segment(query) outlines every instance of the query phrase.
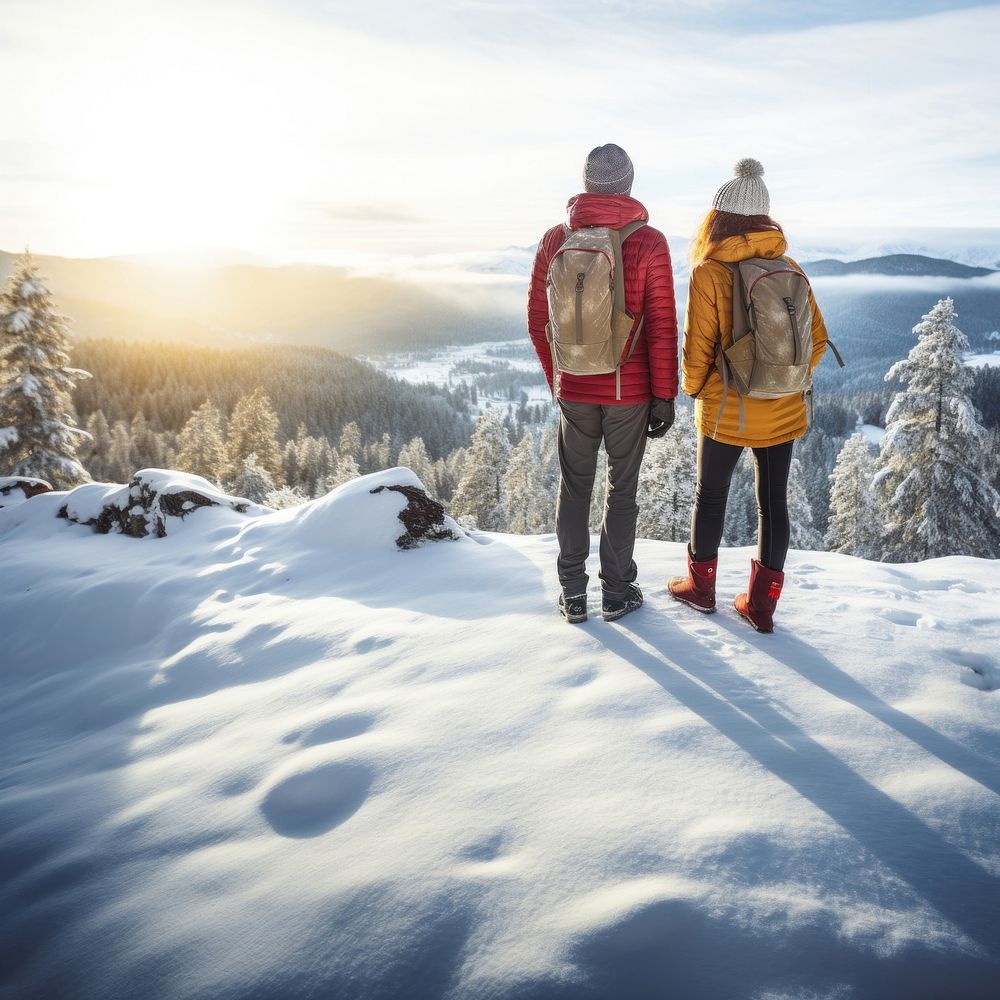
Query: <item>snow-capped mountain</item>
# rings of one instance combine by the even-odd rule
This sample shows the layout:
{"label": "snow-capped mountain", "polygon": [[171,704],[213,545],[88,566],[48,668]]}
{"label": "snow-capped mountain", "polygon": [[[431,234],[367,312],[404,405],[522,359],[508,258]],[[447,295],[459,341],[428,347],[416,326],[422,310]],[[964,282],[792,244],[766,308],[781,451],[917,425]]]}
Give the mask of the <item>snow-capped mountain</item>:
{"label": "snow-capped mountain", "polygon": [[812,276],[871,275],[922,277],[977,278],[991,276],[997,272],[987,268],[972,267],[952,261],[911,254],[891,254],[884,256],[846,262],[830,259],[800,262],[807,273]]}
{"label": "snow-capped mountain", "polygon": [[[212,492],[196,477],[146,471],[131,486],[36,495],[0,509],[0,991],[5,997],[282,998],[568,998],[992,997],[1000,970],[997,832],[1000,819],[999,580],[995,563],[966,557],[888,566],[825,553],[792,552],[775,636],[758,636],[726,610],[705,618],[665,597],[664,579],[683,565],[682,545],[640,541],[637,555],[648,604],[619,623],[570,627],[555,616],[554,538],[466,534],[426,499],[412,473],[398,469],[362,478],[302,507],[272,513]],[[745,582],[750,550],[725,550],[720,561],[720,594],[730,598]]]}
{"label": "snow-capped mountain", "polygon": [[[800,262],[833,260],[847,263],[885,257],[916,256],[990,270],[1000,269],[1000,229],[921,229],[882,231],[861,229],[809,234],[792,227],[787,230],[790,253]],[[509,247],[503,250],[466,258],[469,270],[482,273],[503,273],[529,277],[535,250],[533,246]],[[687,274],[689,237],[674,234],[667,236],[676,273]],[[941,274],[940,270],[924,269],[904,273]],[[896,270],[887,269],[876,273],[901,273]],[[973,276],[960,273],[956,276]]]}

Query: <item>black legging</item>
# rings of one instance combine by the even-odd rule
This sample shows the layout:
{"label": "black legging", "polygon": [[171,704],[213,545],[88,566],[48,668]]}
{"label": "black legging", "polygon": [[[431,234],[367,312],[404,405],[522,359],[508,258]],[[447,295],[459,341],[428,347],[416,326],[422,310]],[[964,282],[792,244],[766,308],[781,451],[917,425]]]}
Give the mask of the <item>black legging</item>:
{"label": "black legging", "polygon": [[[699,435],[697,462],[697,488],[692,520],[690,545],[693,559],[703,561],[715,558],[722,538],[728,494],[733,473],[744,447],[721,443],[703,435]],[[753,448],[758,519],[758,559],[765,566],[776,571],[782,571],[788,548],[790,529],[787,502],[787,488],[793,442],[763,448]]]}

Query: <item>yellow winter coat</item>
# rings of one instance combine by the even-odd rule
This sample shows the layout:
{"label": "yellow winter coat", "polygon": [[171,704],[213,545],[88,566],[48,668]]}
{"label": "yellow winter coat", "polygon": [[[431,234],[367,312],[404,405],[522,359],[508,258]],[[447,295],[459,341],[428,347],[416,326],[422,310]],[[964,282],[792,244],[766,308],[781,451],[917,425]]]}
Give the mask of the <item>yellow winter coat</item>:
{"label": "yellow winter coat", "polygon": [[[718,261],[735,262],[755,257],[771,259],[781,257],[787,248],[783,234],[772,231],[761,231],[721,241],[711,254],[717,260],[706,260],[693,269],[690,280],[683,340],[683,392],[696,398],[695,423],[699,432],[727,444],[754,447],[764,447],[783,443],[801,437],[807,429],[806,402],[802,395],[771,399],[744,398],[745,419],[743,433],[739,429],[740,406],[737,392],[731,386],[718,431],[714,432],[722,400],[722,379],[715,366],[716,345],[721,336],[723,349],[730,347],[732,335],[732,273]],[[813,372],[824,353],[828,336],[824,321],[810,290],[814,348],[810,364]]]}

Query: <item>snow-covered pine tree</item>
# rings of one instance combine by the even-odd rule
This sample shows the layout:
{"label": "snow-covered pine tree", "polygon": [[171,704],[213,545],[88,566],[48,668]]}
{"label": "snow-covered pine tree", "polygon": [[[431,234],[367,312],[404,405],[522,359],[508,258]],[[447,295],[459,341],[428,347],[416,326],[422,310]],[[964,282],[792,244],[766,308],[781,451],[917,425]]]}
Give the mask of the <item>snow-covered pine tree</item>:
{"label": "snow-covered pine tree", "polygon": [[890,405],[873,485],[887,524],[881,558],[892,561],[911,561],[949,555],[970,555],[988,558],[1000,557],[1000,497],[990,482],[987,434],[969,397],[974,375],[961,361],[970,344],[956,325],[953,299],[941,299],[913,330],[919,339],[906,358],[891,366],[885,380],[897,379],[907,386]]}
{"label": "snow-covered pine tree", "polygon": [[226,446],[226,458],[224,474],[228,479],[235,480],[241,474],[244,460],[251,454],[256,455],[256,464],[267,472],[275,485],[282,485],[281,450],[277,439],[278,419],[270,400],[262,388],[258,387],[250,394],[239,399],[230,418]]}
{"label": "snow-covered pine tree", "polygon": [[137,467],[148,468],[162,468],[162,449],[160,441],[155,431],[153,431],[143,411],[137,411],[130,424],[130,434],[137,459]]}
{"label": "snow-covered pine tree", "polygon": [[89,471],[92,477],[99,481],[103,481],[107,478],[106,466],[111,437],[111,430],[103,410],[98,409],[92,412],[87,419],[85,426],[90,436],[90,440],[81,447],[81,462]]}
{"label": "snow-covered pine tree", "polygon": [[18,256],[0,301],[0,474],[43,478],[58,488],[68,488],[90,479],[79,459],[78,448],[90,438],[87,432],[77,426],[70,394],[77,380],[91,377],[90,373],[69,366],[69,322],[55,310],[53,299],[29,253]]}
{"label": "snow-covered pine tree", "polygon": [[465,457],[464,468],[450,505],[450,511],[454,517],[474,518],[479,530],[498,531],[505,530],[502,496],[502,484],[509,460],[510,440],[501,418],[493,409],[487,409],[476,421],[471,445]]}
{"label": "snow-covered pine tree", "polygon": [[109,481],[119,483],[128,483],[134,472],[138,470],[136,462],[136,457],[129,432],[128,426],[124,420],[119,420],[115,424],[111,432],[110,442],[105,462],[106,474]]}
{"label": "snow-covered pine tree", "polygon": [[678,407],[674,425],[664,437],[649,440],[639,477],[637,533],[640,537],[670,541],[687,541],[690,534],[691,512],[694,500],[697,440],[692,411],[685,407]]}
{"label": "snow-covered pine tree", "polygon": [[215,483],[220,483],[225,463],[225,451],[222,413],[210,400],[206,400],[189,418],[182,429],[178,438],[178,448],[177,465],[181,470],[199,475]]}
{"label": "snow-covered pine tree", "polygon": [[354,421],[350,421],[342,429],[338,450],[340,456],[351,456],[359,463],[362,456],[362,439],[358,424]]}
{"label": "snow-covered pine tree", "polygon": [[752,451],[746,449],[738,462],[733,475],[727,502],[723,542],[724,546],[742,546],[751,545],[756,542],[758,530],[758,518],[755,487],[755,476]]}
{"label": "snow-covered pine tree", "polygon": [[592,532],[597,532],[601,530],[604,521],[608,492],[608,465],[606,452],[602,443],[599,449],[597,459],[594,483],[589,514],[589,525]]}
{"label": "snow-covered pine tree", "polygon": [[343,484],[359,477],[361,472],[357,462],[351,454],[341,456],[335,470],[328,475],[325,481],[325,488],[328,492]]}
{"label": "snow-covered pine tree", "polygon": [[242,460],[240,471],[233,483],[232,488],[235,495],[259,504],[266,504],[268,495],[275,491],[275,484],[266,469],[257,462],[257,456],[252,452]]}
{"label": "snow-covered pine tree", "polygon": [[829,550],[857,556],[866,559],[876,559],[879,554],[881,516],[872,491],[871,483],[876,470],[874,455],[862,434],[856,433],[846,440],[840,451],[831,479],[830,514],[826,543]]}
{"label": "snow-covered pine tree", "polygon": [[303,504],[307,499],[297,488],[286,485],[269,492],[265,499],[265,505],[276,510],[283,510]]}
{"label": "snow-covered pine tree", "polygon": [[[292,487],[297,487],[299,483],[299,473],[298,444],[296,439],[288,439],[282,451],[282,468],[284,481]],[[300,431],[304,433],[304,425],[300,425]]]}
{"label": "snow-covered pine tree", "polygon": [[299,470],[299,485],[303,493],[310,498],[322,495],[329,490],[327,479],[336,472],[338,465],[338,458],[326,436],[307,436],[299,439],[297,443]]}
{"label": "snow-covered pine tree", "polygon": [[539,461],[533,436],[530,431],[526,431],[512,452],[502,486],[502,500],[507,530],[517,534],[536,534],[544,531],[547,523],[551,501],[543,492],[543,486],[539,471]]}
{"label": "snow-covered pine tree", "polygon": [[807,481],[799,459],[792,457],[788,486],[788,509],[790,524],[790,547],[807,550],[823,550],[824,546],[822,536],[815,526],[812,506],[810,501]]}
{"label": "snow-covered pine tree", "polygon": [[400,451],[397,464],[410,469],[424,485],[427,491],[434,495],[435,486],[434,466],[428,454],[422,437],[416,436],[404,445]]}

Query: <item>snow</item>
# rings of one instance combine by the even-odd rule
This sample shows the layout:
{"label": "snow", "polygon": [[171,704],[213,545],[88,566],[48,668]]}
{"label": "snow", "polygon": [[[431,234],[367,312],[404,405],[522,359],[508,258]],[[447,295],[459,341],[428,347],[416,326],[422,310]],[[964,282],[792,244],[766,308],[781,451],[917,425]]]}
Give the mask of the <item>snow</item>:
{"label": "snow", "polygon": [[863,424],[858,427],[858,430],[869,444],[879,447],[885,434],[885,429],[877,425]]}
{"label": "snow", "polygon": [[[545,381],[543,372],[526,336],[520,341],[486,341],[465,345],[453,345],[413,352],[395,352],[362,358],[381,371],[411,384],[431,384],[442,387],[453,387],[457,384],[478,385],[477,375],[455,369],[463,364],[475,363],[487,366],[506,364],[511,371],[527,372],[537,376],[537,382],[517,389],[518,397],[523,390],[529,404],[551,401],[551,393]],[[496,394],[477,388],[478,403],[473,409],[480,414],[497,407],[508,410],[517,409],[518,401],[510,401],[506,393]],[[525,348],[523,356],[511,355],[509,351],[519,345]],[[501,352],[492,355],[490,350]]]}
{"label": "snow", "polygon": [[14,396],[18,392],[38,402],[41,402],[40,392],[41,384],[38,378],[34,375],[30,373],[25,373],[18,378],[13,379],[4,386],[3,397]]}
{"label": "snow", "polygon": [[34,318],[32,310],[27,308],[22,307],[11,313],[8,319],[9,331],[15,333],[22,333],[29,329]]}
{"label": "snow", "polygon": [[[248,519],[226,508],[198,508],[162,540],[98,534],[54,516],[69,494],[43,494],[0,514],[0,816],[0,963],[13,996],[273,997],[542,998],[988,997],[999,976],[1000,862],[996,841],[1000,812],[1000,575],[995,562],[963,557],[887,566],[829,553],[791,553],[774,636],[757,636],[726,607],[706,618],[666,598],[664,580],[684,564],[682,544],[640,541],[636,552],[648,605],[619,623],[569,627],[555,615],[554,538],[480,534],[400,552],[395,543],[404,496],[375,486],[415,481],[402,469],[354,480],[318,501]],[[724,606],[745,582],[751,550],[723,550],[718,584]]]}
{"label": "snow", "polygon": [[974,353],[965,355],[963,361],[965,365],[971,367],[1000,366],[1000,351],[991,353]]}
{"label": "snow", "polygon": [[11,447],[18,442],[19,437],[17,428],[13,426],[0,428],[0,449],[5,449]]}

